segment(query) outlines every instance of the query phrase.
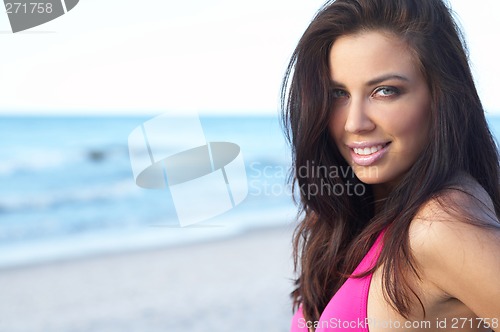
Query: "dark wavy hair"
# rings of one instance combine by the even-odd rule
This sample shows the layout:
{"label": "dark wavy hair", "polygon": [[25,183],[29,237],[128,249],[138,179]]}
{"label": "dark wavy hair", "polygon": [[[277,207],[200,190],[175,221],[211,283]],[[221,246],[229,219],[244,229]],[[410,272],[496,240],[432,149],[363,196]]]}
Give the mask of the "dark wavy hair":
{"label": "dark wavy hair", "polygon": [[[282,118],[286,136],[291,144],[294,170],[290,179],[299,190],[299,222],[294,235],[294,254],[295,270],[298,276],[293,294],[294,307],[301,303],[305,319],[312,321],[317,320],[329,301],[359,263],[382,229],[386,229],[383,248],[375,269],[383,264],[384,297],[404,317],[408,317],[415,298],[422,304],[406,278],[407,272],[418,274],[409,246],[409,227],[419,208],[451,187],[459,172],[468,174],[482,186],[491,198],[495,211],[491,212],[498,217],[500,212],[499,169],[497,147],[486,122],[483,108],[477,93],[469,65],[465,42],[449,8],[440,0],[338,0],[327,2],[318,12],[301,38],[293,54],[284,78],[281,93]],[[431,95],[430,137],[427,145],[415,163],[389,195],[380,203],[382,207],[375,215],[375,203],[370,185],[361,184],[352,172],[319,172],[313,176],[297,171],[312,166],[327,170],[333,167],[348,169],[348,165],[339,152],[328,130],[332,104],[330,88],[329,54],[332,44],[341,36],[359,33],[364,31],[379,31],[393,34],[406,42],[417,61],[428,85]],[[361,195],[311,195],[304,188],[344,187],[350,183],[357,183],[366,187]],[[474,222],[473,218],[460,217],[465,221]]]}

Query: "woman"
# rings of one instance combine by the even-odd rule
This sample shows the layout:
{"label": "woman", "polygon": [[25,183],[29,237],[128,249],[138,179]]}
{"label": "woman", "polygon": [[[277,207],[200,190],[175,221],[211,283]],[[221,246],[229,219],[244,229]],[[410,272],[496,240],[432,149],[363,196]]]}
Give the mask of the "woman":
{"label": "woman", "polygon": [[282,88],[283,119],[293,151],[295,188],[300,192],[301,221],[294,236],[294,258],[298,277],[292,297],[297,308],[292,324],[292,331],[457,331],[500,331],[500,222],[499,164],[496,145],[488,128],[467,60],[464,42],[449,10],[441,0],[336,0],[323,5],[301,39],[292,57]]}

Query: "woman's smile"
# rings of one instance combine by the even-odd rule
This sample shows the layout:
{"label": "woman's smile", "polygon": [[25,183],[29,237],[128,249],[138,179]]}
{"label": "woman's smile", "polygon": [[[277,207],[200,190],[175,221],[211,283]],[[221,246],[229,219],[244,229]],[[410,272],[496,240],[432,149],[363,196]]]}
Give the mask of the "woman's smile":
{"label": "woman's smile", "polygon": [[390,142],[388,143],[378,143],[374,144],[368,143],[360,145],[360,147],[350,147],[357,144],[348,145],[351,150],[351,156],[353,163],[354,163],[360,166],[371,166],[375,164],[379,160],[388,152],[389,148]]}

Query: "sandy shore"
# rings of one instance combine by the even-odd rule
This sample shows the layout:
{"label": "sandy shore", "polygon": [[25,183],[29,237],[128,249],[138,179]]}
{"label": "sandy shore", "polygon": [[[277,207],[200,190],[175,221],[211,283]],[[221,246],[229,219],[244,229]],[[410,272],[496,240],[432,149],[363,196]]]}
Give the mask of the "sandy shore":
{"label": "sandy shore", "polygon": [[126,332],[130,331],[153,332],[189,331],[218,332],[230,331],[247,332],[288,332],[292,313],[288,294],[292,289],[291,239],[292,227],[257,231],[222,241],[158,250],[90,258],[0,271],[0,331],[11,332],[26,331],[39,332]]}

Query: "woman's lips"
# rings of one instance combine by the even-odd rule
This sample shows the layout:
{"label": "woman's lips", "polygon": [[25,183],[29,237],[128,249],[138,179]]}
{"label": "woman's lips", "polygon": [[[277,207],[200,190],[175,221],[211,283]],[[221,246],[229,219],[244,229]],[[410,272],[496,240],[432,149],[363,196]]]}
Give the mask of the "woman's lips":
{"label": "woman's lips", "polygon": [[386,143],[365,144],[359,144],[349,145],[351,156],[354,163],[361,166],[369,166],[375,163],[385,155],[389,148],[390,142]]}

